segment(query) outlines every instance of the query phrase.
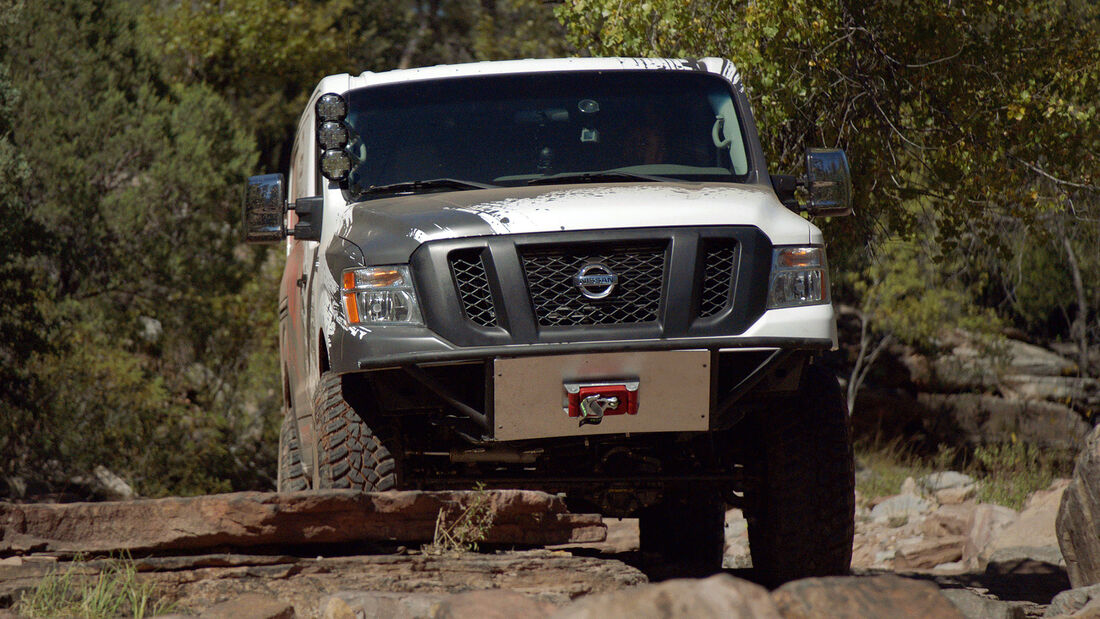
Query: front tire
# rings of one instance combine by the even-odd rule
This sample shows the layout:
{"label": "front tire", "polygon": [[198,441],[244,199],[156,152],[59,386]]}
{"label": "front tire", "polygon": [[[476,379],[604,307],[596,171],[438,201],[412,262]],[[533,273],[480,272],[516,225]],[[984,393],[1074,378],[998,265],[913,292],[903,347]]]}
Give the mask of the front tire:
{"label": "front tire", "polygon": [[747,481],[745,507],[753,568],[758,580],[770,588],[800,578],[848,574],[850,570],[854,532],[854,465],[849,417],[845,399],[834,376],[819,366],[811,364],[804,368],[798,393],[763,414],[758,413],[746,420],[745,444]]}
{"label": "front tire", "polygon": [[391,490],[397,488],[396,462],[392,454],[361,417],[343,397],[341,377],[333,373],[326,372],[321,375],[313,407],[317,462],[314,487],[320,489],[353,489],[368,492]]}

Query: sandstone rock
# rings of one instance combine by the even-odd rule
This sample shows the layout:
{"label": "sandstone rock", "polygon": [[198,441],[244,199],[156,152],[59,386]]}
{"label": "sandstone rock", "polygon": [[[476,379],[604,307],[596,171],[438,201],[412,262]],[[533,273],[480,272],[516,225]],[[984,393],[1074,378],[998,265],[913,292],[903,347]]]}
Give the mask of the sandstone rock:
{"label": "sandstone rock", "polygon": [[896,619],[937,617],[943,619],[964,619],[962,615],[951,602],[940,593],[936,585],[926,581],[905,580],[895,575],[869,577],[836,577],[810,578],[788,583],[775,590],[771,595],[784,619],[852,618],[888,617]]}
{"label": "sandstone rock", "polygon": [[967,537],[963,535],[955,535],[926,539],[900,545],[895,554],[894,563],[895,569],[901,570],[924,569],[931,569],[939,565],[956,561],[962,558]]}
{"label": "sandstone rock", "polygon": [[971,476],[954,471],[944,471],[930,474],[921,478],[919,482],[922,488],[930,492],[956,488],[973,485],[975,481]]}
{"label": "sandstone rock", "polygon": [[1061,574],[1065,572],[1064,562],[1060,552],[1056,546],[1024,546],[1022,547],[1010,547],[1000,548],[992,552],[985,561],[986,565],[986,573],[995,574]]}
{"label": "sandstone rock", "polygon": [[1100,425],[1089,434],[1084,449],[1076,460],[1072,481],[1065,490],[1057,517],[1056,528],[1060,548],[1065,560],[1070,580],[1074,588],[1100,583]]}
{"label": "sandstone rock", "polygon": [[1077,373],[1077,367],[1074,362],[1050,350],[1016,340],[1004,340],[1006,359],[995,359],[975,344],[973,339],[963,334],[951,352],[937,357],[932,363],[934,380],[941,388],[954,389],[970,389],[998,385],[1002,375],[1017,375],[1058,377]]}
{"label": "sandstone rock", "polygon": [[200,616],[204,619],[292,619],[296,616],[294,607],[290,604],[267,595],[253,593],[244,595],[210,607]]}
{"label": "sandstone rock", "polygon": [[724,574],[720,574],[701,580],[676,579],[632,589],[588,597],[560,609],[553,615],[554,619],[603,619],[607,617],[630,617],[634,619],[677,619],[684,617],[703,619],[713,618],[746,619],[780,619],[781,615],[764,587]]}
{"label": "sandstone rock", "polygon": [[1022,375],[1009,375],[1001,378],[1002,388],[1009,389],[1018,396],[1027,399],[1045,400],[1061,402],[1075,401],[1083,404],[1096,402],[1100,397],[1100,381],[1094,378],[1070,376],[1044,376]]}
{"label": "sandstone rock", "polygon": [[723,561],[723,568],[730,569],[739,569],[752,567],[747,528],[748,524],[740,509],[732,509],[727,511],[725,518],[725,545]]}
{"label": "sandstone rock", "polygon": [[1049,402],[1005,399],[997,396],[968,393],[950,394],[920,393],[917,400],[929,410],[931,417],[935,418],[934,425],[950,428],[971,444],[1011,441],[1014,435],[1019,440],[1046,448],[1076,449],[1089,430],[1089,426],[1078,413],[1066,406]]}
{"label": "sandstone rock", "polygon": [[901,494],[886,499],[875,506],[871,512],[871,519],[878,522],[885,522],[897,519],[906,520],[922,515],[931,509],[931,504],[927,501],[911,494]]}
{"label": "sandstone rock", "polygon": [[921,531],[928,537],[954,536],[968,536],[971,528],[977,506],[973,501],[958,504],[944,505],[927,516],[921,524]]}
{"label": "sandstone rock", "polygon": [[966,589],[943,589],[939,591],[968,619],[1025,619],[1026,613],[1022,605],[1004,602],[986,598]]}
{"label": "sandstone rock", "polygon": [[948,488],[936,491],[934,494],[935,501],[942,505],[953,505],[960,504],[976,496],[977,492],[977,484],[953,488]]}
{"label": "sandstone rock", "polygon": [[1100,600],[1092,600],[1082,608],[1070,616],[1074,619],[1100,619]]}
{"label": "sandstone rock", "polygon": [[454,595],[444,599],[435,605],[430,616],[434,619],[513,619],[521,617],[525,619],[539,619],[549,616],[555,609],[553,605],[538,601],[516,592],[499,590],[489,590],[487,591],[475,591]]}
{"label": "sandstone rock", "polygon": [[[1025,506],[1016,520],[1003,529],[980,551],[979,558],[986,563],[1000,551],[1000,561],[1030,557],[1038,561],[1047,562],[1055,566],[1065,565],[1058,547],[1056,529],[1056,520],[1063,493],[1069,482],[1063,479],[1052,485],[1049,489],[1035,493]],[[1013,549],[1012,555],[1006,555],[1003,550]]]}
{"label": "sandstone rock", "polygon": [[1070,615],[1082,609],[1093,600],[1100,600],[1100,584],[1067,590],[1060,593],[1053,598],[1044,616],[1049,617],[1064,615]]}
{"label": "sandstone rock", "polygon": [[356,592],[345,591],[335,593],[321,601],[320,607],[322,619],[422,619],[430,616],[433,608],[447,596],[443,594],[421,593],[367,592]]}
{"label": "sandstone rock", "polygon": [[963,560],[972,563],[976,563],[981,550],[988,546],[997,535],[1006,527],[1017,519],[1018,515],[1016,511],[1006,507],[989,504],[980,504],[974,510],[967,542],[964,551]]}
{"label": "sandstone rock", "polygon": [[[58,504],[0,504],[0,554],[33,551],[104,553],[114,551],[145,552],[283,544],[328,543],[368,540],[422,542],[431,541],[439,510],[456,508],[477,495],[471,492],[394,491],[370,494],[351,491],[280,493],[247,492],[219,495],[120,502]],[[494,520],[484,543],[544,545],[557,543],[603,541],[606,531],[598,515],[568,513],[562,498],[539,492],[515,490],[487,491]]]}

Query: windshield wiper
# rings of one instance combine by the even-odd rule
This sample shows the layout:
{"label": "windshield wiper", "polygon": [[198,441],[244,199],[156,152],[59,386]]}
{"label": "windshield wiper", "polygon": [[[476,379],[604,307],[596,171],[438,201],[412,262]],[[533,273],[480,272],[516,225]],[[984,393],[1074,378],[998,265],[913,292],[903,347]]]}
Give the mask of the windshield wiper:
{"label": "windshield wiper", "polygon": [[359,196],[386,194],[417,193],[439,189],[455,189],[459,190],[486,189],[499,187],[495,185],[451,178],[437,178],[424,180],[406,181],[382,185],[372,186],[360,192]]}
{"label": "windshield wiper", "polygon": [[667,177],[641,174],[623,171],[607,170],[608,171],[585,172],[567,172],[533,179],[527,182],[528,185],[535,185],[554,184],[566,182],[597,182],[644,181],[663,182],[674,180]]}

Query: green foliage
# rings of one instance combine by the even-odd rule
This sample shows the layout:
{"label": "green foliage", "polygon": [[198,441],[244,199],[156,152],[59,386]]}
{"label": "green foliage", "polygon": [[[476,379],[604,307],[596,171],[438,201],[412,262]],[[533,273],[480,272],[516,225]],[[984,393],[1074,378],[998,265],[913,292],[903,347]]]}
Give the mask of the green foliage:
{"label": "green foliage", "polygon": [[63,570],[51,571],[30,591],[22,596],[17,606],[20,615],[30,617],[74,617],[94,619],[128,616],[139,618],[171,612],[171,607],[160,598],[154,585],[138,581],[136,568],[129,558],[106,561],[96,567],[79,556]]}
{"label": "green foliage", "polygon": [[852,287],[861,304],[861,310],[865,320],[869,320],[874,330],[891,334],[904,343],[921,346],[934,343],[946,332],[957,328],[971,332],[993,334],[999,325],[994,314],[977,306],[970,291],[952,275],[958,272],[960,265],[935,257],[919,244],[894,237],[880,243],[869,267],[862,274],[842,276]]}
{"label": "green foliage", "polygon": [[1072,454],[1047,451],[1035,445],[1015,440],[1006,443],[985,445],[974,448],[973,454],[975,469],[981,481],[978,494],[979,500],[1007,506],[1017,510],[1022,509],[1028,497],[1036,491],[1049,487],[1057,477],[1068,477],[1072,470]]}
{"label": "green foliage", "polygon": [[[242,182],[255,166],[255,143],[225,100],[206,85],[163,82],[157,60],[141,46],[138,5],[120,0],[29,3],[4,42],[22,53],[9,57],[11,80],[22,92],[12,115],[11,136],[23,159],[23,178],[11,198],[28,209],[28,219],[43,230],[41,253],[28,263],[36,266],[33,310],[39,313],[39,336],[45,343],[25,358],[29,396],[5,415],[0,442],[19,455],[0,464],[4,478],[27,476],[61,489],[68,478],[101,464],[133,482],[141,494],[188,493],[266,485],[270,475],[255,465],[270,463],[269,453],[274,435],[269,419],[280,408],[277,369],[261,385],[243,370],[256,366],[257,355],[270,357],[275,334],[275,276],[257,277],[267,252],[241,249],[237,228]],[[268,303],[261,304],[241,293],[265,285]],[[63,84],[81,96],[58,96],[56,84]]]}

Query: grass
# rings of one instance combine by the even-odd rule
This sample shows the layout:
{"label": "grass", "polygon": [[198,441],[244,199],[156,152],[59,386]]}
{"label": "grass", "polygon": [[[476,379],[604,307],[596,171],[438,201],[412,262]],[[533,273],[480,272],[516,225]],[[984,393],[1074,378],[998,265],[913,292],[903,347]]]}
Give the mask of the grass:
{"label": "grass", "polygon": [[171,606],[159,598],[154,584],[138,582],[136,567],[128,557],[107,561],[93,576],[87,573],[96,570],[79,555],[66,569],[49,572],[33,590],[23,595],[16,608],[19,614],[30,617],[75,617],[91,619],[125,616],[140,618],[171,612]]}
{"label": "grass", "polygon": [[463,504],[458,512],[451,517],[452,510],[441,508],[438,514],[432,543],[423,547],[424,554],[443,554],[461,552],[477,551],[479,543],[483,541],[492,525],[494,516],[491,507],[490,495],[485,491],[483,484],[479,483],[476,489]]}
{"label": "grass", "polygon": [[1053,450],[1045,450],[1033,445],[1014,440],[1006,443],[985,445],[969,448],[957,448],[941,445],[935,453],[923,454],[901,441],[897,440],[885,443],[872,441],[856,443],[856,457],[861,470],[857,473],[857,489],[864,505],[878,498],[898,494],[907,476],[917,479],[934,472],[953,470],[968,474],[977,480],[977,498],[981,501],[1005,506],[1019,510],[1033,492],[1050,486],[1056,478],[1067,477],[1072,473],[1073,455]]}

